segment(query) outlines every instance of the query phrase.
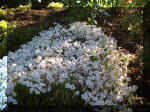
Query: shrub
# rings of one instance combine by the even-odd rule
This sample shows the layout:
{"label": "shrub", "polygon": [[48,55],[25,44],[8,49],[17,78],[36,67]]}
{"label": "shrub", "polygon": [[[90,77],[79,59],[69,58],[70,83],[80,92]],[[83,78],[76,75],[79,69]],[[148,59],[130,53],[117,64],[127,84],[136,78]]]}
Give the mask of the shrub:
{"label": "shrub", "polygon": [[[116,105],[128,100],[130,96],[137,88],[135,85],[131,86],[128,83],[130,78],[127,75],[128,70],[127,67],[130,59],[135,57],[129,54],[127,55],[122,52],[120,48],[117,48],[114,38],[108,37],[102,33],[101,28],[98,28],[94,25],[88,25],[85,23],[76,22],[71,24],[70,24],[68,29],[63,27],[57,23],[54,28],[50,28],[48,31],[42,31],[39,36],[37,36],[27,43],[22,45],[21,48],[14,52],[8,52],[8,69],[9,79],[7,95],[8,95],[8,102],[19,103],[23,104],[26,102],[30,103],[35,100],[29,100],[26,94],[29,95],[35,94],[35,99],[37,99],[37,105],[41,101],[46,102],[43,104],[57,105],[58,102],[62,104],[66,104],[71,105],[78,101],[76,98],[84,104],[82,105]],[[44,95],[48,93],[50,94],[45,98],[41,100],[41,95]],[[50,101],[46,101],[48,96],[49,96],[55,100]],[[21,95],[20,92],[25,90],[25,95]]]}
{"label": "shrub", "polygon": [[1,22],[0,20],[0,42],[5,38],[7,37],[8,32],[9,32],[13,31],[16,27],[17,26],[13,23],[10,23],[6,21],[2,20]]}

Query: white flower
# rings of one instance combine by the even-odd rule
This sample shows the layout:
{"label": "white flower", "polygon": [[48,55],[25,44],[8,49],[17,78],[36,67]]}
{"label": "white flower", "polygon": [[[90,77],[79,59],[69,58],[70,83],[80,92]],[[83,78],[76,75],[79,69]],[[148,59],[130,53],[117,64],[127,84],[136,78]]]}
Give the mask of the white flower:
{"label": "white flower", "polygon": [[40,94],[40,90],[39,92],[36,88],[35,90],[35,94],[39,95]]}
{"label": "white flower", "polygon": [[39,0],[37,1],[41,3],[41,0]]}
{"label": "white flower", "polygon": [[[65,80],[66,79],[61,79],[60,77],[59,82],[59,83],[63,83]],[[67,88],[67,87],[66,86],[66,88]]]}
{"label": "white flower", "polygon": [[81,91],[75,91],[74,95],[78,96],[80,92]]}
{"label": "white flower", "polygon": [[[137,86],[128,86],[129,77],[127,77],[128,68],[127,68],[129,61],[132,56],[124,54],[120,48],[118,48],[116,42],[113,37],[108,37],[95,25],[88,25],[85,23],[75,22],[69,25],[71,27],[66,28],[56,23],[54,28],[50,28],[47,30],[40,32],[40,35],[32,39],[32,41],[26,43],[19,49],[13,53],[11,52],[8,53],[8,71],[6,67],[3,66],[7,64],[7,61],[0,61],[0,67],[4,68],[0,69],[0,77],[8,74],[8,81],[4,81],[3,79],[7,79],[5,76],[0,81],[2,93],[6,85],[7,89],[8,101],[16,103],[15,100],[14,88],[17,82],[30,88],[30,94],[34,93],[39,94],[47,92],[51,92],[52,84],[65,84],[65,88],[70,89],[76,95],[81,94],[81,98],[86,102],[92,105],[103,105],[107,104],[113,105],[123,101],[125,96],[128,97],[132,91],[133,93],[137,88]],[[6,84],[1,84],[1,82],[8,82],[8,87]],[[81,88],[76,87],[77,83],[81,85]],[[5,101],[6,99],[1,98],[0,101]],[[128,82],[123,83],[125,79]]]}
{"label": "white flower", "polygon": [[68,78],[68,74],[67,73],[63,73],[62,76],[62,78]]}
{"label": "white flower", "polygon": [[84,93],[84,94],[81,95],[81,98],[85,100],[89,99],[88,98],[88,95]]}
{"label": "white flower", "polygon": [[6,94],[7,90],[7,58],[5,55],[2,60],[0,58],[0,110],[2,110],[7,106],[6,101],[7,103],[7,98]]}
{"label": "white flower", "polygon": [[31,95],[34,91],[34,88],[30,88],[30,93]]}
{"label": "white flower", "polygon": [[78,41],[74,42],[73,46],[74,44],[74,47],[79,47],[80,46],[80,42],[76,42]]}
{"label": "white flower", "polygon": [[65,86],[65,88],[70,88],[70,84],[68,83],[66,83]]}
{"label": "white flower", "polygon": [[39,55],[37,58],[38,61],[41,61],[42,59],[41,55],[40,57]]}
{"label": "white flower", "polygon": [[70,89],[73,90],[75,90],[75,86],[72,84],[71,86],[70,84]]}
{"label": "white flower", "polygon": [[94,85],[93,82],[89,81],[91,80],[86,80],[86,84],[89,88],[93,89]]}
{"label": "white flower", "polygon": [[117,95],[119,96],[116,96],[116,101],[117,99],[120,103],[121,102],[123,101],[123,97],[121,95]]}

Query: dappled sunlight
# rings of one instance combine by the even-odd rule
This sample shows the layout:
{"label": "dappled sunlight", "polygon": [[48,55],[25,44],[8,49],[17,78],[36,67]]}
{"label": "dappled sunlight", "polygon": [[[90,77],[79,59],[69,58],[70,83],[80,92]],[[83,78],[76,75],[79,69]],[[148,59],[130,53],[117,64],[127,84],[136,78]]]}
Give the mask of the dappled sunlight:
{"label": "dappled sunlight", "polygon": [[[130,80],[130,78],[126,76],[128,71],[127,66],[129,62],[135,56],[129,54],[127,55],[123,53],[121,49],[117,47],[116,42],[113,37],[107,37],[101,30],[101,28],[98,28],[94,25],[88,25],[85,23],[77,22],[70,24],[68,29],[56,23],[54,28],[52,27],[47,30],[41,32],[39,36],[34,37],[31,41],[21,46],[21,48],[13,53],[14,52],[9,52],[8,57],[8,70],[9,78],[8,82],[14,86],[8,86],[8,101],[16,104],[14,88],[17,83],[24,85],[30,88],[30,93],[41,94],[47,92],[51,92],[51,85],[55,83],[56,87],[59,84],[64,84],[66,88],[70,89],[74,93],[82,98],[87,104],[94,105],[116,105],[125,100],[135,91],[137,87],[135,85],[131,86],[127,85]],[[77,88],[79,84],[81,87]]]}

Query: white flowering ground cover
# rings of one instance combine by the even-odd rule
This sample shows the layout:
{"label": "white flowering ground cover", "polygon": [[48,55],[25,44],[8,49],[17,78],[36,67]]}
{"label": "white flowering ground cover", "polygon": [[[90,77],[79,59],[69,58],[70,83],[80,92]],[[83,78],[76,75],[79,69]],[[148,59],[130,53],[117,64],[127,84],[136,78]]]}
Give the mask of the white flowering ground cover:
{"label": "white flowering ground cover", "polygon": [[14,52],[8,52],[8,85],[7,89],[8,102],[13,102],[11,103],[16,104],[19,102],[15,99],[17,94],[14,90],[15,87],[18,83],[25,86],[29,88],[30,94],[43,94],[47,92],[51,93],[53,83],[54,85],[64,84],[64,88],[71,90],[74,94],[74,96],[78,96],[85,101],[85,104],[96,105],[115,105],[119,104],[125,100],[128,100],[129,96],[138,88],[134,85],[130,86],[129,83],[130,79],[127,75],[128,70],[127,66],[130,60],[135,56],[127,54],[129,55],[123,53],[121,49],[117,47],[116,42],[113,37],[107,37],[101,30],[101,28],[98,28],[94,25],[88,25],[85,23],[76,22],[69,25],[69,29],[55,23],[55,28],[50,28],[46,31],[42,31],[39,36],[37,36],[27,43],[21,46],[21,48]]}
{"label": "white flowering ground cover", "polygon": [[7,58],[5,55],[2,60],[1,58],[0,61],[0,110],[2,110],[8,105],[6,104],[7,100],[6,92],[7,86]]}

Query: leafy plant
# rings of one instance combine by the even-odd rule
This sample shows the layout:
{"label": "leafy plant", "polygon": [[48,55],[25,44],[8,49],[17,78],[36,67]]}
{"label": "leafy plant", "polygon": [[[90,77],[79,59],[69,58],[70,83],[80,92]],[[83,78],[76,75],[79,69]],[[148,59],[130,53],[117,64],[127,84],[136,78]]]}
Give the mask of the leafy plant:
{"label": "leafy plant", "polygon": [[19,48],[21,44],[25,43],[31,40],[32,40],[33,37],[37,35],[38,35],[38,34],[42,29],[43,28],[27,27],[29,28],[20,29],[16,29],[12,32],[9,33],[7,37],[7,41],[8,43],[7,48],[8,46],[8,51],[13,51]]}
{"label": "leafy plant", "polygon": [[7,55],[8,51],[13,51],[17,50],[20,46],[20,45],[29,41],[32,40],[33,37],[37,35],[38,35],[38,33],[43,29],[41,28],[34,28],[34,27],[32,28],[28,27],[30,28],[18,29],[14,29],[13,31],[9,32],[8,33],[6,37],[3,41],[3,42],[0,43],[0,57],[4,57],[2,56]]}
{"label": "leafy plant", "polygon": [[135,104],[135,100],[139,100],[139,97],[137,95],[131,94],[128,99],[128,104],[131,106]]}
{"label": "leafy plant", "polygon": [[143,47],[141,46],[139,46],[138,50],[136,52],[137,56],[136,60],[139,62],[143,62]]}
{"label": "leafy plant", "polygon": [[62,8],[63,6],[63,4],[59,2],[52,2],[48,4],[47,8],[55,7],[59,7]]}
{"label": "leafy plant", "polygon": [[13,23],[10,23],[6,21],[2,20],[1,22],[0,20],[0,42],[4,40],[5,37],[6,39],[8,32],[9,32],[13,31],[16,27],[17,26]]}
{"label": "leafy plant", "polygon": [[[81,96],[75,96],[73,92],[71,90],[67,89],[66,89],[64,84],[59,84],[57,85],[53,84],[51,92],[49,92],[43,93],[38,95],[33,93],[31,95],[30,92],[30,88],[27,87],[19,83],[17,83],[14,89],[14,90],[16,94],[15,100],[16,99],[18,103],[18,105],[25,106],[25,107],[28,106],[45,105],[46,106],[54,106],[52,107],[58,106],[58,108],[53,108],[54,110],[52,111],[54,111],[69,112],[71,111],[74,112],[78,110],[80,112],[81,110],[81,108],[77,107],[74,110],[70,109],[72,108],[68,109],[69,106],[82,106],[84,104],[84,100],[79,97]],[[89,106],[89,110],[91,108],[92,111],[92,107]],[[31,110],[35,111],[34,109]]]}

